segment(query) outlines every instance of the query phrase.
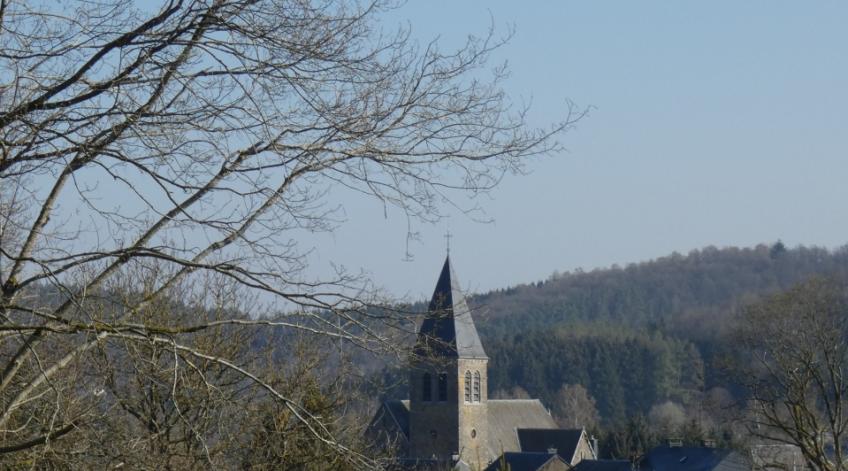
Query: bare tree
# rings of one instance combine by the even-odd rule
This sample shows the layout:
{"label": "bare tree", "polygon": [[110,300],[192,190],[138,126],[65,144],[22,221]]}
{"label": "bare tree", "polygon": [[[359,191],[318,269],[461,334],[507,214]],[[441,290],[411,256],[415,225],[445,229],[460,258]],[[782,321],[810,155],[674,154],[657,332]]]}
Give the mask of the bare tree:
{"label": "bare tree", "polygon": [[591,395],[585,387],[580,384],[563,384],[557,393],[552,405],[555,411],[555,416],[559,424],[564,427],[571,428],[579,428],[594,429],[600,421],[595,399]]}
{"label": "bare tree", "polygon": [[[371,456],[363,456],[364,445],[358,440],[355,413],[348,408],[362,401],[346,373],[356,372],[343,356],[336,356],[333,362],[326,362],[327,353],[334,351],[334,340],[285,330],[261,331],[253,327],[256,322],[237,314],[246,310],[237,286],[222,280],[218,283],[180,285],[149,303],[136,314],[137,322],[164,333],[174,325],[203,326],[180,335],[164,334],[140,337],[129,330],[105,337],[52,377],[49,390],[53,401],[32,401],[19,407],[28,427],[58,430],[36,443],[25,442],[4,448],[0,460],[4,467],[27,466],[63,469],[91,469],[97,467],[129,466],[145,469],[269,468],[266,457],[275,469],[288,469],[311,457],[317,469],[349,469],[376,465]],[[99,309],[101,319],[124,312],[122,307],[137,302],[138,293],[125,289],[86,298],[89,310]],[[49,360],[52,347],[60,350],[73,345],[66,336],[54,335],[42,342],[38,358]],[[271,424],[275,426],[266,432],[269,440],[254,439]],[[287,445],[279,450],[272,437]]]}
{"label": "bare tree", "polygon": [[649,423],[655,433],[664,438],[679,437],[687,418],[687,414],[682,406],[672,401],[666,401],[662,403],[653,405],[650,410],[648,416]]}
{"label": "bare tree", "polygon": [[848,362],[848,298],[843,284],[832,280],[814,279],[785,292],[774,296],[748,309],[742,319],[737,340],[746,350],[750,363],[743,361],[737,367],[738,379],[748,389],[751,405],[748,418],[750,434],[768,443],[788,444],[798,447],[810,469],[832,471],[848,469],[845,456],[848,421],[848,387],[844,377]]}
{"label": "bare tree", "polygon": [[[61,4],[0,0],[0,390],[0,454],[42,448],[80,429],[97,407],[82,391],[140,357],[132,344],[156,346],[186,364],[207,363],[251,381],[282,405],[320,441],[340,454],[350,452],[321,421],[245,366],[234,351],[222,352],[185,340],[198,331],[230,325],[273,325],[343,340],[368,349],[391,347],[386,327],[405,329],[404,320],[370,308],[379,302],[366,280],[341,271],[331,279],[311,279],[304,274],[308,249],[296,242],[313,231],[333,230],[339,218],[327,195],[331,188],[344,188],[401,208],[410,220],[438,219],[440,203],[457,191],[475,193],[493,188],[505,173],[520,171],[525,158],[558,149],[554,138],[580,117],[569,112],[564,121],[544,130],[527,128],[523,109],[514,109],[498,86],[505,70],[496,67],[492,79],[481,80],[483,64],[501,42],[492,35],[470,39],[461,49],[444,54],[435,43],[419,45],[409,39],[409,31],[386,32],[376,20],[389,5],[382,2],[255,0],[169,0],[157,5],[128,1],[81,1]],[[274,320],[174,316],[153,321],[145,313],[158,302],[207,283],[210,276],[278,299],[277,307],[293,314]],[[121,366],[97,361],[97,352],[116,348],[117,341],[127,353]],[[163,365],[152,360],[147,365],[161,373]]]}

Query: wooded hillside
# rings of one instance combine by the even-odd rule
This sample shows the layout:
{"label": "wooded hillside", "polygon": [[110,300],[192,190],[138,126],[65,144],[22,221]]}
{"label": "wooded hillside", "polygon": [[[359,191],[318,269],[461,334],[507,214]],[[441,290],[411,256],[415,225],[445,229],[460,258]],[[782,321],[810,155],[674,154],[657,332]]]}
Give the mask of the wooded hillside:
{"label": "wooded hillside", "polygon": [[596,270],[554,273],[548,280],[511,287],[468,298],[475,310],[475,320],[490,359],[490,390],[509,390],[516,385],[551,404],[561,384],[581,384],[587,387],[604,419],[620,419],[634,413],[648,413],[652,405],[668,400],[686,402],[693,393],[724,385],[717,375],[715,361],[734,316],[740,307],[816,275],[844,277],[848,271],[848,250],[844,247],[832,251],[815,247],[787,248],[781,242],[749,248],[706,248],[683,255],[677,253],[651,261]]}
{"label": "wooded hillside", "polygon": [[541,399],[558,415],[567,415],[569,410],[561,410],[563,386],[581,384],[594,402],[605,428],[620,428],[634,417],[647,420],[658,428],[674,426],[678,431],[689,421],[699,421],[689,426],[700,429],[720,426],[722,411],[709,409],[733,398],[734,386],[721,374],[734,318],[741,308],[769,294],[777,293],[815,275],[845,278],[848,271],[848,249],[843,247],[832,251],[815,247],[786,248],[781,242],[749,248],[721,248],[709,247],[682,255],[677,253],[647,262],[590,271],[556,273],[546,280],[482,294],[468,298],[475,310],[475,321],[490,359],[490,392],[500,396],[528,394]]}
{"label": "wooded hillside", "polygon": [[[645,426],[657,433],[677,433],[688,427],[693,435],[708,430],[720,434],[726,410],[734,400],[734,387],[721,372],[735,315],[744,306],[817,275],[848,278],[848,247],[831,250],[815,247],[786,248],[781,242],[749,248],[704,248],[623,267],[553,274],[549,279],[468,297],[489,359],[490,394],[496,397],[527,395],[540,398],[560,418],[572,413],[566,404],[574,398],[562,396],[569,385],[581,385],[589,394],[581,408],[587,408],[593,400],[599,416],[597,428],[627,433],[629,428]],[[386,375],[402,383],[404,377],[396,370]],[[406,396],[402,386],[389,395]],[[607,441],[607,446],[615,447],[615,439]]]}

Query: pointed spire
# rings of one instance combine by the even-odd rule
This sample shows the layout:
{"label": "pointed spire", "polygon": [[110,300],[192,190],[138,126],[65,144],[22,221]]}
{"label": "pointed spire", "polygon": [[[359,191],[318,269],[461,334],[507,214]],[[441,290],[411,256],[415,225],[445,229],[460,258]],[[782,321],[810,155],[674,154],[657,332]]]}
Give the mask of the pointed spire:
{"label": "pointed spire", "polygon": [[428,308],[428,313],[419,331],[416,349],[417,354],[435,354],[443,356],[466,358],[487,358],[481,343],[468,306],[450,262],[449,254],[445,261]]}

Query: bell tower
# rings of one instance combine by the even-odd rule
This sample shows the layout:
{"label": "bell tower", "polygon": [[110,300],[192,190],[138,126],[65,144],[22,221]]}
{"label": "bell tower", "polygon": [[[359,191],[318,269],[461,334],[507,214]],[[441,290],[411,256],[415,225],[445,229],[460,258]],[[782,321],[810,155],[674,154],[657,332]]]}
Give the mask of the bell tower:
{"label": "bell tower", "polygon": [[409,432],[410,446],[409,457],[421,459],[436,459],[447,462],[457,457],[474,467],[488,465],[496,450],[488,450],[487,368],[488,358],[485,354],[464,296],[448,256],[445,261],[428,308],[428,312],[419,330],[409,370],[410,409]]}

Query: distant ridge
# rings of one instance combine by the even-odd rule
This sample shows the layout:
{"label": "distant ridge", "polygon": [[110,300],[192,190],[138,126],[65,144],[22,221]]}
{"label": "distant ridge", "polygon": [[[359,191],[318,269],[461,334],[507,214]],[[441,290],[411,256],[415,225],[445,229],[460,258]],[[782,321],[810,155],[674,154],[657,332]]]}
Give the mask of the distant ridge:
{"label": "distant ridge", "polygon": [[779,243],[743,248],[732,247],[718,248],[710,246],[684,254],[675,253],[649,261],[589,271],[556,273],[546,280],[522,284],[469,297],[468,301],[474,311],[482,336],[501,330],[501,326],[519,322],[526,328],[529,322],[536,327],[574,321],[612,321],[635,325],[669,319],[697,311],[727,310],[755,298],[782,290],[812,276],[848,276],[848,245],[832,250],[813,246],[788,248]]}

